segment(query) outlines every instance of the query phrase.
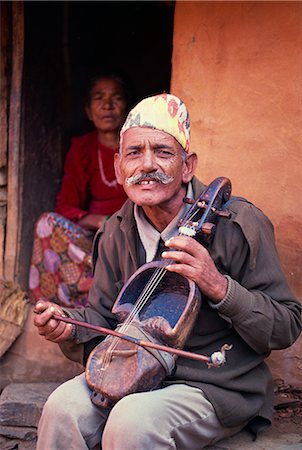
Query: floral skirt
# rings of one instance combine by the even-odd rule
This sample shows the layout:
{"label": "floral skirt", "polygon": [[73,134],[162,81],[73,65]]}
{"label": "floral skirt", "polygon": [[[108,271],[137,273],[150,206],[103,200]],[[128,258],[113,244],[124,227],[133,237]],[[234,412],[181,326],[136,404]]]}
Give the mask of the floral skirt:
{"label": "floral skirt", "polygon": [[92,235],[78,225],[55,213],[49,212],[41,215],[36,224],[34,234],[34,239],[32,257],[29,278],[29,289],[32,302],[35,303],[40,299],[51,301],[63,306],[73,307],[78,306],[86,306],[88,297],[88,293],[93,280],[91,250],[92,252]]}

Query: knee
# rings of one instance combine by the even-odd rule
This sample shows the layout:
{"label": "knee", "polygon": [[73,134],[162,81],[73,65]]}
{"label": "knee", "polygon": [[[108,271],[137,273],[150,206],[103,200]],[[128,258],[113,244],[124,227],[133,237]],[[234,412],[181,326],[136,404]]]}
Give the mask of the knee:
{"label": "knee", "polygon": [[52,212],[43,212],[38,218],[36,222],[36,224],[37,226],[46,221],[47,222],[49,221],[53,214]]}
{"label": "knee", "polygon": [[143,406],[138,394],[132,394],[121,399],[114,407],[111,411],[107,420],[103,435],[103,441],[104,448],[123,448],[119,447],[125,440],[125,435],[127,438],[127,446],[131,444],[132,448],[140,448],[143,444],[143,440],[148,434],[148,427],[149,422],[146,418],[146,412],[148,408],[146,404]]}
{"label": "knee", "polygon": [[51,393],[46,402],[43,409],[42,416],[47,417],[53,422],[58,422],[62,421],[64,423],[76,423],[82,415],[89,414],[91,406],[91,402],[88,394],[85,389],[83,390],[82,388],[80,376],[73,379],[62,384]]}
{"label": "knee", "polygon": [[60,394],[59,390],[55,390],[48,398],[45,404],[44,405],[42,413],[43,418],[47,417],[49,421],[53,419],[51,418],[55,418],[56,421],[60,420],[60,418],[66,418],[66,411],[65,402],[62,398]]}
{"label": "knee", "polygon": [[120,422],[122,417],[123,426],[125,424],[125,428],[129,429],[133,427],[137,427],[138,422],[142,422],[142,416],[144,408],[142,408],[142,403],[139,395],[135,394],[126,396],[122,399],[115,405],[110,414],[110,421],[113,425],[118,421]]}

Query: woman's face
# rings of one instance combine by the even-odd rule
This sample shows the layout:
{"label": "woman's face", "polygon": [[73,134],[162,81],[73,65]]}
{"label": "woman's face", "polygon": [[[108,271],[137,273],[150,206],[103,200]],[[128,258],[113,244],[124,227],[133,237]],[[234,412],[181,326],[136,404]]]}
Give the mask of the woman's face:
{"label": "woman's face", "polygon": [[97,130],[101,132],[114,132],[118,133],[125,119],[126,111],[126,100],[124,92],[120,84],[117,80],[110,78],[99,78],[93,86],[90,93],[90,101],[89,105],[86,109],[86,112],[89,118],[94,124]]}

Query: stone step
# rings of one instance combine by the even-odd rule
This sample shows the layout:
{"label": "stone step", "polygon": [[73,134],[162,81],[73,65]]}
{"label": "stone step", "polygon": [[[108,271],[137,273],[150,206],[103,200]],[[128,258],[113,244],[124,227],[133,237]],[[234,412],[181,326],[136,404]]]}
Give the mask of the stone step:
{"label": "stone step", "polygon": [[2,427],[2,435],[3,433],[4,427],[37,427],[44,404],[50,394],[60,383],[47,382],[42,382],[40,383],[12,383],[5,387],[2,392],[0,398],[0,427]]}
{"label": "stone step", "polygon": [[269,429],[260,433],[256,441],[252,440],[250,433],[242,431],[234,436],[225,439],[212,446],[207,446],[204,450],[302,450],[302,442],[301,427],[296,432],[280,433],[280,430],[274,426]]}
{"label": "stone step", "polygon": [[[13,383],[5,387],[0,397],[0,450],[35,450],[38,423],[41,415],[44,404],[50,394],[60,383]],[[251,435],[244,431],[230,438],[221,441],[213,446],[207,447],[207,450],[302,450],[302,421],[297,419],[295,424],[293,421],[276,421],[271,428],[261,433],[256,441],[252,441]]]}

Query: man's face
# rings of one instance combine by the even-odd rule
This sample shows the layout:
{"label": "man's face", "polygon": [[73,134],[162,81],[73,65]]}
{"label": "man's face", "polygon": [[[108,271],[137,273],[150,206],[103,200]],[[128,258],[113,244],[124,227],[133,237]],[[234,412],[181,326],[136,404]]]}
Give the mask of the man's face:
{"label": "man's face", "polygon": [[109,131],[119,131],[125,118],[126,108],[126,100],[121,86],[115,79],[109,78],[100,78],[94,85],[90,94],[90,101],[89,106],[85,109],[90,120],[92,120],[97,129],[104,132]]}
{"label": "man's face", "polygon": [[115,166],[118,183],[122,184],[129,198],[135,203],[141,206],[169,206],[179,202],[183,198],[185,189],[184,184],[189,182],[193,176],[193,172],[188,169],[188,165],[184,158],[183,151],[179,143],[170,135],[164,132],[148,128],[138,127],[128,129],[123,135],[121,154],[115,156]]}

